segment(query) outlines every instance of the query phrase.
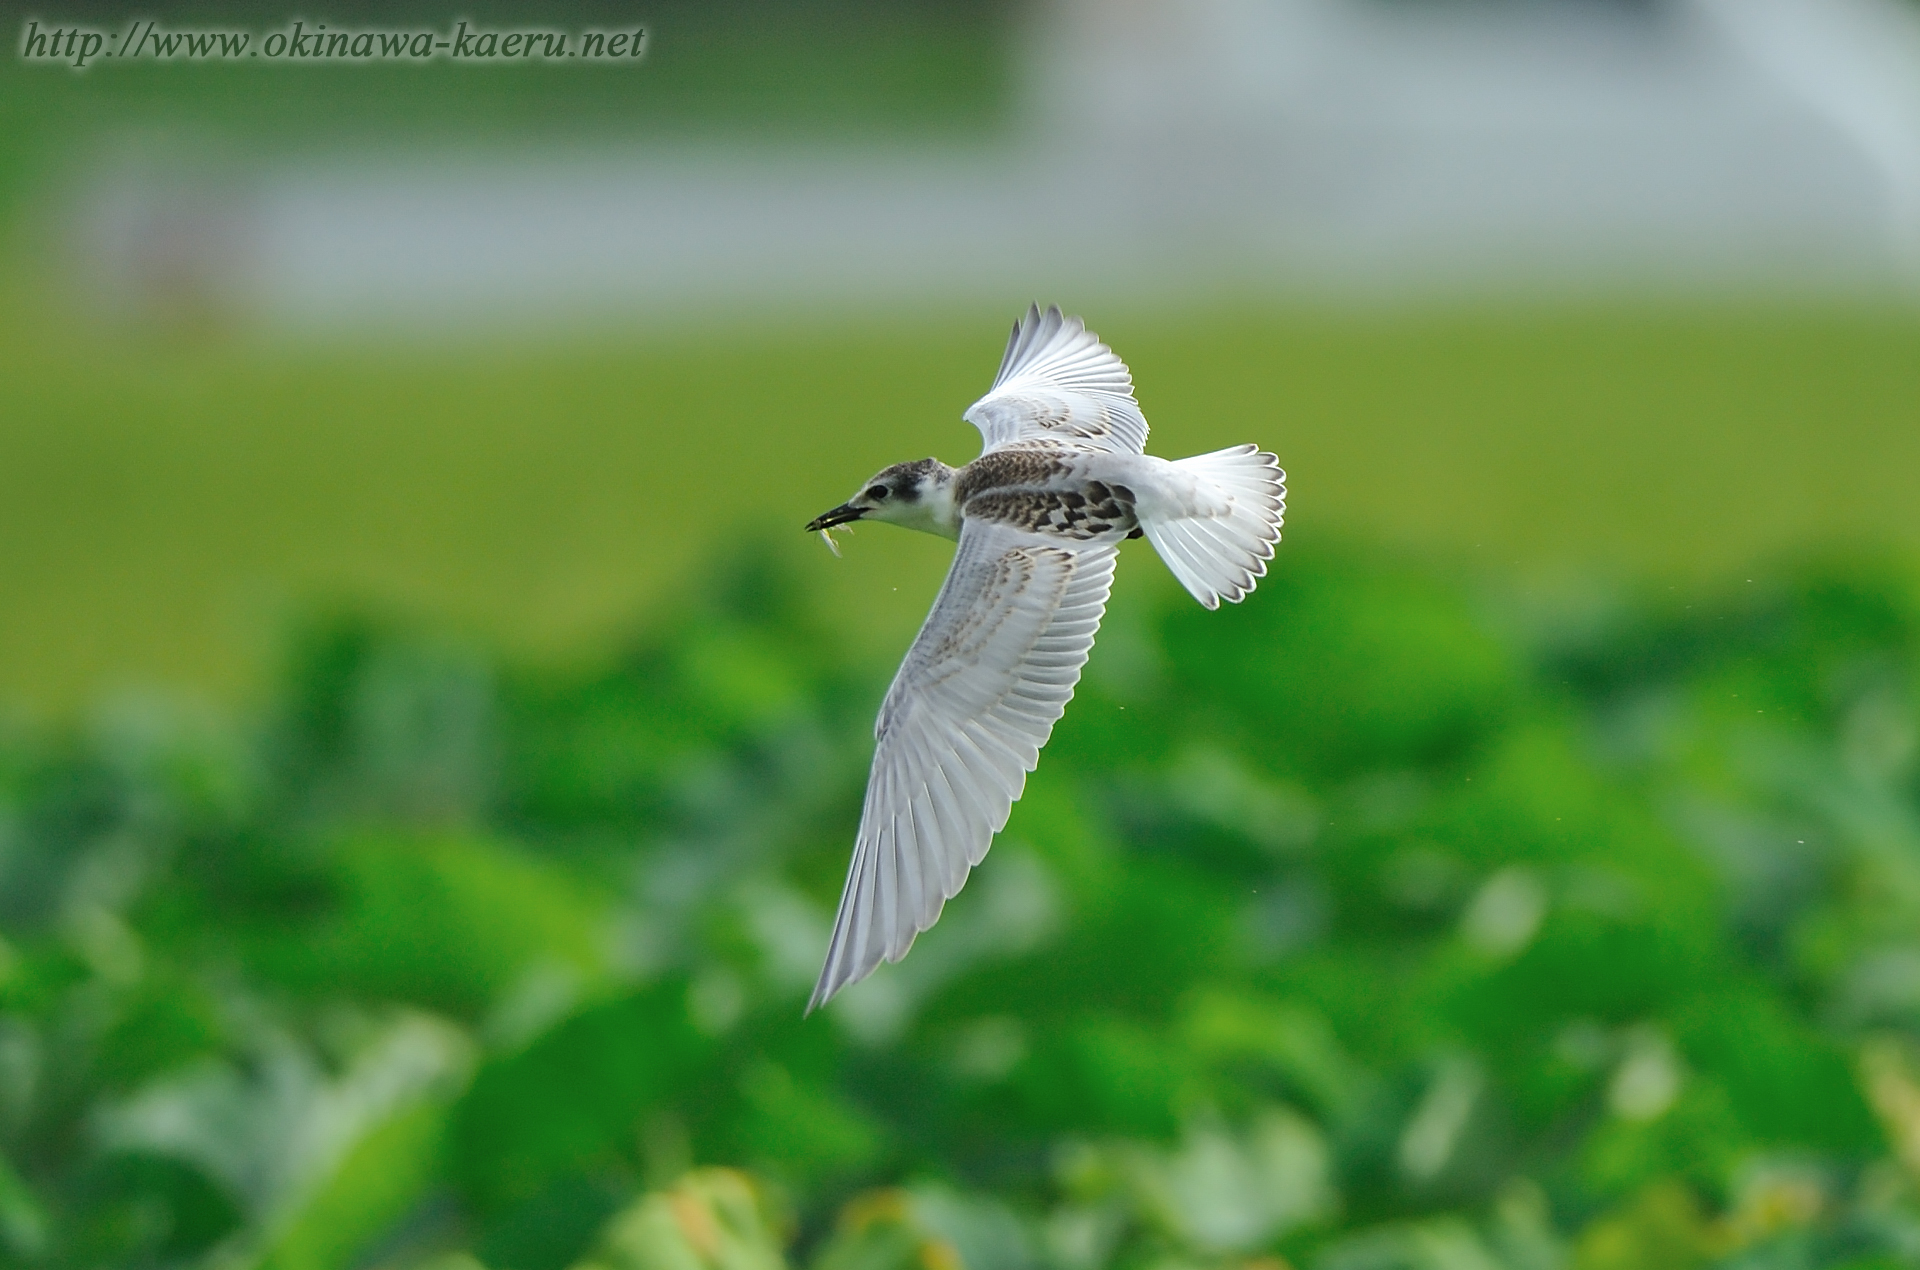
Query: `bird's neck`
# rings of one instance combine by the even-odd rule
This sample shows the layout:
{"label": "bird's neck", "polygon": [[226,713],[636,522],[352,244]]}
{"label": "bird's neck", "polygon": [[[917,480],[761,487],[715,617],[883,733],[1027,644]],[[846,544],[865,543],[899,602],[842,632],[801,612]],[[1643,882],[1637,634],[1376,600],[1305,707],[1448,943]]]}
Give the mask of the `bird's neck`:
{"label": "bird's neck", "polygon": [[943,464],[938,464],[924,479],[919,503],[927,511],[927,523],[920,527],[932,533],[955,540],[959,538],[962,515],[955,497],[956,470]]}

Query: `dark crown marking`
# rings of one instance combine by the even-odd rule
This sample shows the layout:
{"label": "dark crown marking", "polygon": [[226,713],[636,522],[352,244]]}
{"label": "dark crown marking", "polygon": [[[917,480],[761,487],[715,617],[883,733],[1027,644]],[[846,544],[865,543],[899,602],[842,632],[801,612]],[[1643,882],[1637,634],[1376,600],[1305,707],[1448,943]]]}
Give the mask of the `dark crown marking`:
{"label": "dark crown marking", "polygon": [[893,465],[883,470],[875,479],[902,493],[911,493],[924,478],[941,466],[937,459],[928,458]]}

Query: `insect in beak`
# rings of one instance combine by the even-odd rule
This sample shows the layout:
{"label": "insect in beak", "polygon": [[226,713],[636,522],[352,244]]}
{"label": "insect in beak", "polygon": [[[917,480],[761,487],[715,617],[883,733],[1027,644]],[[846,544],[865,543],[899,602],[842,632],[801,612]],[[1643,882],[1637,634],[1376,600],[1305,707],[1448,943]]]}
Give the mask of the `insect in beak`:
{"label": "insect in beak", "polygon": [[816,517],[805,526],[806,532],[816,532],[859,520],[867,514],[868,509],[848,503],[835,508]]}
{"label": "insect in beak", "polygon": [[805,527],[806,532],[818,532],[835,556],[840,557],[839,548],[831,533],[832,528],[849,524],[864,517],[867,509],[848,504],[843,504],[811,520]]}

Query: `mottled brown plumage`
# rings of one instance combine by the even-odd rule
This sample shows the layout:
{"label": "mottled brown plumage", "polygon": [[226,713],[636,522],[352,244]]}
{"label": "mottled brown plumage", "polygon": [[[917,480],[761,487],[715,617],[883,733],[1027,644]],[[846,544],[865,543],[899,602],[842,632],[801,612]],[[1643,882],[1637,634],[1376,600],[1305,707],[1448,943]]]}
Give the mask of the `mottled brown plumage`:
{"label": "mottled brown plumage", "polygon": [[953,494],[955,503],[963,509],[976,497],[985,492],[1047,488],[1069,474],[1071,469],[1062,452],[1056,449],[1016,449],[987,452],[959,470],[956,475]]}
{"label": "mottled brown plumage", "polygon": [[965,517],[1001,522],[1044,535],[1084,541],[1114,533],[1130,534],[1138,525],[1131,493],[1125,486],[1109,488],[1098,482],[1086,482],[1080,490],[1030,489],[996,490],[977,495],[964,505]]}

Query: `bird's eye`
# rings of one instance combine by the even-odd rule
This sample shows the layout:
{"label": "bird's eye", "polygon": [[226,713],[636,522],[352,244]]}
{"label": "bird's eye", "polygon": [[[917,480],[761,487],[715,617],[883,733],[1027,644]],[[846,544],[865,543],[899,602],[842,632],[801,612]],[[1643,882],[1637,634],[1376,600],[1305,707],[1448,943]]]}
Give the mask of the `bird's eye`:
{"label": "bird's eye", "polygon": [[883,501],[888,497],[890,492],[887,486],[881,485],[876,485],[867,490],[867,497],[872,500],[877,501]]}

